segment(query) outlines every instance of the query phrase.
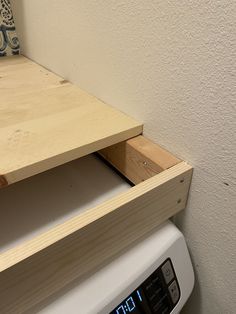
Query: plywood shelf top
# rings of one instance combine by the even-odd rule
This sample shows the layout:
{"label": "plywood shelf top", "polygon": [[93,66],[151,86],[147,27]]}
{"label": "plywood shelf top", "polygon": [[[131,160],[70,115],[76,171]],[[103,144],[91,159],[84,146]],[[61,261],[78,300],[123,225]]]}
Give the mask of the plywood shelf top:
{"label": "plywood shelf top", "polygon": [[56,75],[22,56],[16,56],[0,59],[0,91],[1,95],[0,108],[0,187],[16,182],[75,159],[138,135],[142,133],[142,124],[138,122],[119,111],[109,106]]}

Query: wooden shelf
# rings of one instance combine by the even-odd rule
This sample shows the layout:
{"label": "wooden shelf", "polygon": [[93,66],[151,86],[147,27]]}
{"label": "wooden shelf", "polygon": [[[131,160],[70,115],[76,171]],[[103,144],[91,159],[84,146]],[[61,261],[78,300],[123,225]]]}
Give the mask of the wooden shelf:
{"label": "wooden shelf", "polygon": [[1,93],[0,116],[0,149],[1,153],[0,172],[0,186],[5,186],[80,157],[103,148],[122,141],[142,133],[142,124],[109,106],[57,76],[22,56],[17,57],[1,58],[0,63],[0,89]]}
{"label": "wooden shelf", "polygon": [[[1,211],[7,213],[6,218],[0,222],[3,242],[7,232],[11,232],[12,241],[7,245],[0,247],[0,299],[1,309],[4,314],[22,313],[26,312],[49,296],[54,294],[66,285],[81,278],[116,256],[130,245],[153,230],[163,222],[185,208],[192,176],[192,167],[142,136],[142,124],[105,104],[26,58],[21,56],[0,59],[0,85],[1,93],[0,116],[0,187],[6,187],[0,189]],[[136,186],[131,187],[126,182],[123,190],[109,191],[109,197],[96,196],[96,202],[89,202],[89,206],[78,206],[70,212],[71,204],[79,204],[84,187],[91,188],[100,181],[102,186],[94,188],[102,194],[105,187],[112,190],[111,177],[104,186],[105,178],[100,170],[101,166],[89,164],[83,166],[83,160],[74,160],[95,151]],[[61,204],[65,201],[62,214],[60,206],[54,204],[59,193],[57,201]],[[78,171],[72,166],[78,163],[82,163],[82,168]],[[74,185],[76,187],[73,194],[66,189]],[[28,224],[21,222],[25,219],[30,225],[30,233]],[[45,201],[37,203],[37,197]],[[23,204],[14,205],[14,200]],[[34,217],[34,222],[30,221],[29,216]],[[47,221],[46,215],[52,217]],[[19,222],[19,228],[14,227]]]}
{"label": "wooden shelf", "polygon": [[[117,255],[130,245],[153,230],[164,221],[185,208],[192,174],[192,168],[184,162],[182,162],[115,196],[110,199],[84,211],[38,235],[31,238],[0,254],[0,303],[4,313],[23,313],[75,280],[81,280],[85,275],[99,267],[107,261]],[[3,188],[2,193],[8,190]],[[27,183],[31,185],[31,180]]]}

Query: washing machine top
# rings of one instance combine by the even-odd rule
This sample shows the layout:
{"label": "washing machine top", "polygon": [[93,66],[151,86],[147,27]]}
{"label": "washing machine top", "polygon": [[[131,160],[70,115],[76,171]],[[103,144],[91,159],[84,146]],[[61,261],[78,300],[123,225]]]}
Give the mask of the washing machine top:
{"label": "washing machine top", "polygon": [[180,231],[170,222],[166,222],[148,236],[137,242],[118,257],[92,274],[68,287],[59,294],[49,299],[38,307],[37,313],[44,314],[130,314],[150,314],[154,313],[169,314],[176,314],[180,311],[190,295],[194,284],[194,275],[192,266],[185,240]]}

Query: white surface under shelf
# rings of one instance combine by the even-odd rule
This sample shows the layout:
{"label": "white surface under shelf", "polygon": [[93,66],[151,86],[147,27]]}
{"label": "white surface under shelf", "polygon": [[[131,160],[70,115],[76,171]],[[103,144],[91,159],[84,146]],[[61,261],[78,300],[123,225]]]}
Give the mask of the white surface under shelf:
{"label": "white surface under shelf", "polygon": [[155,231],[134,244],[129,249],[125,251],[109,263],[106,264],[97,271],[86,276],[81,280],[75,280],[72,284],[67,286],[58,293],[52,296],[28,312],[28,314],[109,314],[122,300],[126,298],[168,258],[172,259],[181,292],[181,296],[179,301],[172,313],[179,313],[189,296],[193,288],[194,280],[194,276],[192,267],[187,248],[183,236],[177,228],[171,222],[165,222]]}
{"label": "white surface under shelf", "polygon": [[92,207],[99,204],[120,193],[129,189],[130,185],[125,181],[116,173],[95,156],[91,155],[79,159],[35,176],[23,181],[19,182],[4,189],[0,190],[0,196],[1,202],[0,211],[1,215],[0,224],[0,253],[8,250],[36,236]]}

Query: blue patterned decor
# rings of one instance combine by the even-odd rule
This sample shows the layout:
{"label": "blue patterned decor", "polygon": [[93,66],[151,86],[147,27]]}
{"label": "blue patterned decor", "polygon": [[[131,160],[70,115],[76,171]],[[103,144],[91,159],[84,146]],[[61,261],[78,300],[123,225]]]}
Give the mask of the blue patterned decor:
{"label": "blue patterned decor", "polygon": [[10,3],[10,0],[0,0],[0,57],[10,55],[14,55],[19,54],[19,42],[16,34],[14,21]]}

